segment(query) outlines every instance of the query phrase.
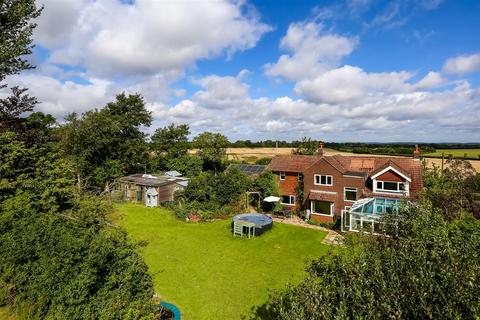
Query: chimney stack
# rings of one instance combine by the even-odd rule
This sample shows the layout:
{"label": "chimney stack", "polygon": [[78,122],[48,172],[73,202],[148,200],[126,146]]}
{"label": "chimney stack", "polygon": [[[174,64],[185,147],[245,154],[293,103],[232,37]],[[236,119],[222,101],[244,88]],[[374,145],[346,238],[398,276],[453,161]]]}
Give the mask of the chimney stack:
{"label": "chimney stack", "polygon": [[318,155],[323,157],[324,155],[324,151],[323,146],[324,146],[323,142],[320,142],[318,151]]}
{"label": "chimney stack", "polygon": [[415,148],[413,152],[413,159],[418,159],[416,160],[420,159],[420,151],[417,143],[415,146]]}

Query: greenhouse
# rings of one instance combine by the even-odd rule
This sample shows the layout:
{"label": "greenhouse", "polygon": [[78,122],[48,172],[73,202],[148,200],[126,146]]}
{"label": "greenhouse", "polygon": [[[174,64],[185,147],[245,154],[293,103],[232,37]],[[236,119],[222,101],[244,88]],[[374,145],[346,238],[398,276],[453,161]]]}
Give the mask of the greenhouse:
{"label": "greenhouse", "polygon": [[375,234],[383,234],[384,232],[385,223],[382,218],[386,214],[390,214],[398,212],[402,200],[398,199],[382,198],[367,198],[356,201],[349,209],[342,212],[341,220],[342,231],[346,231],[363,232]]}

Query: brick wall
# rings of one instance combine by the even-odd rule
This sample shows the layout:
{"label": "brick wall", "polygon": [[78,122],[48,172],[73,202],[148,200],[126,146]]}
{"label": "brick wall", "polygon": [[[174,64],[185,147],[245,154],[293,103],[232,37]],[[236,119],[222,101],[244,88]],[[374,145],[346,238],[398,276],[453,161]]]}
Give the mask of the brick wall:
{"label": "brick wall", "polygon": [[285,180],[280,180],[280,172],[274,172],[275,175],[279,184],[282,195],[291,195],[295,196],[295,204],[294,206],[290,205],[284,205],[285,210],[286,209],[296,209],[299,205],[296,193],[296,189],[298,185],[298,173],[286,172],[285,173]]}
{"label": "brick wall", "polygon": [[[364,178],[360,178],[348,176],[345,176],[334,167],[327,162],[326,160],[322,159],[309,168],[304,173],[304,181],[305,199],[307,201],[311,193],[317,195],[319,194],[311,191],[313,190],[330,192],[336,192],[334,196],[330,194],[328,196],[328,200],[334,200],[334,216],[340,217],[342,211],[346,206],[350,206],[354,201],[346,201],[344,198],[344,187],[350,187],[357,188],[357,199],[361,198],[365,185]],[[315,185],[314,178],[315,174],[325,175],[329,175],[333,177],[333,185],[331,186]],[[330,222],[333,221],[333,217],[315,215],[311,215],[311,220],[324,221]],[[310,203],[307,202],[307,208],[310,208]]]}
{"label": "brick wall", "polygon": [[376,178],[376,180],[381,181],[404,182],[405,182],[405,179],[395,172],[391,170],[389,170]]}

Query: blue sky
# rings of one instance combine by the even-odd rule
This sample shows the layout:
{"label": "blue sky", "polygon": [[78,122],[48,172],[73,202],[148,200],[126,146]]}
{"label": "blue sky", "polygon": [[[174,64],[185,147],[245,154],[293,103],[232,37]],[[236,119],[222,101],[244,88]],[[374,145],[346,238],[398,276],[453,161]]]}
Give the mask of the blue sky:
{"label": "blue sky", "polygon": [[173,1],[142,0],[123,2],[114,0],[43,0],[44,9],[34,36],[36,47],[32,60],[38,69],[9,78],[9,83],[27,86],[41,101],[40,110],[53,114],[61,120],[65,114],[99,108],[121,91],[143,94],[155,120],[148,132],[172,122],[189,124],[193,135],[206,130],[220,132],[232,139],[298,139],[304,136],[331,141],[358,141],[479,142],[480,135],[480,2],[443,0],[403,1],[356,0],[334,1]]}

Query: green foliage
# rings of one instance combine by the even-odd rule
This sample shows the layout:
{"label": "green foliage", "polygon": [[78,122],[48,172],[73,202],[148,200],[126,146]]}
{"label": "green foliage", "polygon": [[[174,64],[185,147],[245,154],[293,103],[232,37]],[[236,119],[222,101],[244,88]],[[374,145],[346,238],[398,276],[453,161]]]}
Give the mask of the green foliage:
{"label": "green foliage", "polygon": [[423,196],[433,203],[436,208],[439,208],[447,219],[452,219],[461,217],[472,213],[480,218],[480,208],[478,204],[475,200],[475,193],[480,191],[480,175],[476,173],[470,162],[464,160],[452,159],[447,159],[443,173],[440,168],[434,165],[433,168],[428,168],[424,162],[423,171],[425,189]]}
{"label": "green foliage", "polygon": [[23,192],[29,192],[31,195],[31,200],[37,208],[44,210],[50,210],[65,209],[70,207],[70,199],[73,197],[74,189],[72,185],[74,176],[72,164],[68,161],[60,158],[56,152],[50,147],[46,145],[37,147],[27,148],[25,142],[16,140],[16,135],[12,132],[0,134],[0,172],[0,201],[16,194]]}
{"label": "green foliage", "polygon": [[198,175],[202,172],[203,166],[203,162],[201,158],[197,156],[193,155],[184,155],[179,157],[168,160],[166,167],[167,170],[175,170],[179,172],[188,177],[194,177]]}
{"label": "green foliage", "polygon": [[0,5],[0,82],[4,80],[7,75],[16,74],[23,70],[34,68],[24,56],[30,54],[33,47],[32,42],[32,36],[33,30],[37,25],[32,21],[41,14],[41,9],[37,9],[34,0],[1,0]]}
{"label": "green foliage", "polygon": [[271,162],[272,158],[268,157],[263,157],[261,158],[256,160],[255,163],[255,164],[260,165],[267,165]]}
{"label": "green foliage", "polygon": [[175,212],[179,218],[183,218],[191,214],[200,214],[204,220],[214,217],[224,217],[236,211],[234,207],[238,207],[243,197],[252,184],[250,178],[236,168],[232,168],[216,176],[209,172],[203,172],[189,181],[189,185],[182,191],[177,194],[177,204],[175,207]]}
{"label": "green foliage", "polygon": [[[44,143],[29,145],[24,141],[17,139],[19,135],[14,132],[2,132],[0,139],[0,244],[0,305],[8,303],[11,310],[15,311],[20,318],[33,319],[130,319],[146,316],[153,317],[151,301],[152,293],[152,284],[145,265],[128,242],[124,233],[110,226],[105,217],[109,207],[97,198],[80,197],[75,192],[75,167],[73,163],[61,157],[52,144]],[[45,128],[47,135],[50,129]],[[34,119],[35,115],[28,118]]]}
{"label": "green foliage", "polygon": [[98,187],[103,188],[112,177],[113,172],[116,176],[137,171],[149,162],[147,146],[145,140],[145,135],[141,130],[141,126],[149,126],[151,122],[151,113],[146,110],[143,98],[137,94],[128,96],[123,93],[116,96],[116,101],[108,103],[102,110],[87,111],[79,118],[75,113],[66,117],[66,124],[61,127],[59,131],[61,151],[75,163],[76,171],[79,182],[91,179],[91,183]]}
{"label": "green foliage", "polygon": [[34,195],[25,192],[3,202],[1,207],[0,224],[0,283],[5,284],[0,288],[1,296],[9,292],[10,307],[17,312],[20,317],[31,319],[125,319],[130,309],[140,308],[144,315],[152,313],[153,309],[149,302],[153,294],[151,279],[141,258],[136,254],[133,246],[129,244],[124,233],[114,228],[105,227],[105,206],[93,198],[83,200],[75,204],[74,209],[63,212],[39,212],[35,204],[30,201]]}
{"label": "green foliage", "polygon": [[189,146],[188,137],[190,133],[188,124],[175,125],[173,123],[163,128],[158,128],[153,135],[151,145],[153,150],[156,154],[157,158],[156,160],[158,170],[165,170],[168,166],[168,162],[180,157],[183,157],[187,155]]}
{"label": "green foliage", "polygon": [[[270,171],[264,171],[259,175],[255,178],[253,185],[253,190],[260,192],[262,199],[271,196],[281,196],[279,184],[274,174]],[[274,205],[270,203],[265,202],[261,201],[261,207],[263,211],[272,211]]]}
{"label": "green foliage", "polygon": [[310,139],[312,138],[303,137],[302,140],[296,149],[292,150],[292,154],[301,155],[312,155],[316,154],[318,150],[319,142],[315,140]]}
{"label": "green foliage", "polygon": [[480,301],[477,296],[480,285],[479,253],[480,249],[480,221],[474,219],[446,221],[442,214],[427,204],[411,206],[404,212],[398,228],[399,238],[367,237],[353,235],[347,239],[346,247],[314,261],[308,269],[306,277],[298,287],[290,285],[286,290],[273,294],[269,302],[257,309],[257,317],[264,319],[423,319],[477,319],[480,315]]}
{"label": "green foliage", "polygon": [[197,155],[203,159],[204,163],[204,168],[208,170],[212,170],[212,169],[216,172],[221,166],[223,160],[226,159],[226,149],[229,143],[228,139],[224,136],[219,133],[204,132],[195,137],[193,141],[194,146],[198,149]]}

